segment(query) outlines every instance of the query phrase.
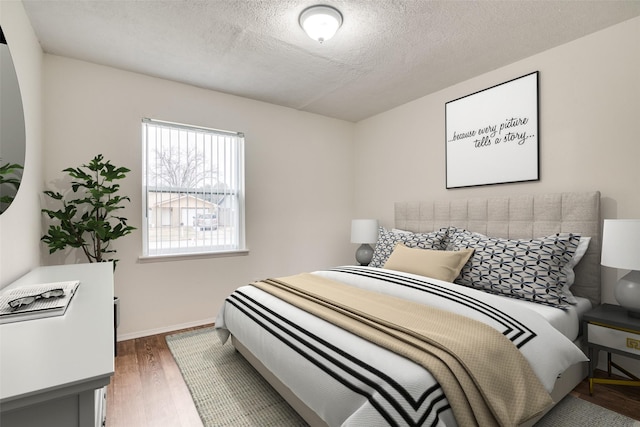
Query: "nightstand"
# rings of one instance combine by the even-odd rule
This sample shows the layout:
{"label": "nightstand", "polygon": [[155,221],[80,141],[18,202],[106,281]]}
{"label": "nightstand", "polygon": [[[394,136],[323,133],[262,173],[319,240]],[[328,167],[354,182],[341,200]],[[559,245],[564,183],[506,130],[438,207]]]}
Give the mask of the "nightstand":
{"label": "nightstand", "polygon": [[[640,359],[640,319],[629,316],[626,309],[617,305],[604,304],[591,310],[583,315],[583,327],[585,343],[588,349],[589,365],[589,390],[592,395],[594,383],[640,386],[640,379],[611,361],[611,354],[615,353],[634,358]],[[599,350],[607,351],[607,368],[610,378],[612,365],[631,379],[594,378],[593,376],[596,365],[595,356]]]}

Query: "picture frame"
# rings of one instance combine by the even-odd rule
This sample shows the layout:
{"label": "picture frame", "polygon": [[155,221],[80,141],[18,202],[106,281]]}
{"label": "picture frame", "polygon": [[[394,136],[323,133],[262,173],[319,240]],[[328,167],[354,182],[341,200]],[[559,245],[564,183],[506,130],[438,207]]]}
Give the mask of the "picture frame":
{"label": "picture frame", "polygon": [[522,182],[539,180],[539,167],[538,76],[540,72],[536,71],[525,75],[445,103],[445,136],[446,189],[487,185]]}

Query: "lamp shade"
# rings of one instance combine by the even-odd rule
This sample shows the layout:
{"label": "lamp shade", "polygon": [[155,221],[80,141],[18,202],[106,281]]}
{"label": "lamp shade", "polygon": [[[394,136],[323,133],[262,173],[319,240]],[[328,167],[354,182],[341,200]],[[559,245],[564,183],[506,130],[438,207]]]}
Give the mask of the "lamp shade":
{"label": "lamp shade", "polygon": [[366,243],[368,244],[376,242],[378,237],[378,220],[374,219],[352,219],[351,234],[351,243]]}
{"label": "lamp shade", "polygon": [[604,219],[601,265],[615,268],[631,270],[640,270],[640,220],[632,219]]}
{"label": "lamp shade", "polygon": [[335,34],[342,24],[342,15],[338,10],[332,7],[324,5],[316,5],[306,9],[300,14],[299,21],[300,25],[309,37],[321,43],[332,38]]}

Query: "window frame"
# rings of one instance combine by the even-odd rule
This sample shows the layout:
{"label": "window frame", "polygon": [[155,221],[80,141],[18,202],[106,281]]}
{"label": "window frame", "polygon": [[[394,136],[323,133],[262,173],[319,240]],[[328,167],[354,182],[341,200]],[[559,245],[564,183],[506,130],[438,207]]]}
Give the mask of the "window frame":
{"label": "window frame", "polygon": [[[237,256],[248,255],[249,251],[246,246],[245,197],[245,135],[241,132],[234,132],[199,126],[147,118],[143,118],[141,122],[141,139],[142,161],[141,186],[142,190],[142,255],[138,257],[140,262],[172,261],[177,260]],[[215,249],[211,246],[202,247],[199,251],[197,246],[192,250],[179,250],[174,252],[158,253],[150,253],[149,246],[149,186],[147,180],[147,163],[148,141],[146,137],[146,127],[149,123],[173,129],[207,133],[219,136],[230,136],[238,138],[234,152],[237,157],[235,164],[237,168],[237,186],[232,194],[236,196],[237,213],[236,217],[237,223],[237,245],[233,248]],[[198,194],[195,188],[193,194]]]}

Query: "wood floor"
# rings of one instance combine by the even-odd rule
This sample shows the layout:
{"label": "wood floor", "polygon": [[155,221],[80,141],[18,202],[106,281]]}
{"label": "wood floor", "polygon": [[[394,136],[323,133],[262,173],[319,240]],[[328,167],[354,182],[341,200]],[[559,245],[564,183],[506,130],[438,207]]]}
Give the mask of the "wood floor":
{"label": "wood floor", "polygon": [[[144,427],[148,426],[159,427],[198,427],[202,425],[188,390],[169,350],[165,339],[166,333],[132,340],[118,342],[118,355],[115,361],[115,373],[108,388],[107,405],[107,427]],[[591,402],[640,421],[640,387],[633,387],[597,384],[593,396],[589,396],[588,383],[584,381],[571,392],[575,396]],[[607,376],[603,371],[597,375]]]}
{"label": "wood floor", "polygon": [[[577,397],[640,421],[640,387],[632,386],[597,384],[594,385],[594,391],[593,396],[589,396],[589,388],[588,381],[584,380],[570,393]],[[597,377],[607,378],[607,373],[604,371],[596,370],[595,375]],[[614,378],[624,378],[613,375]]]}
{"label": "wood floor", "polygon": [[107,427],[198,427],[202,424],[187,387],[166,343],[165,336],[170,334],[160,334],[147,337],[118,342],[115,363],[115,372],[107,391]]}

